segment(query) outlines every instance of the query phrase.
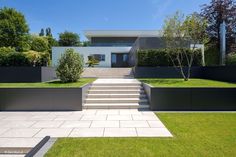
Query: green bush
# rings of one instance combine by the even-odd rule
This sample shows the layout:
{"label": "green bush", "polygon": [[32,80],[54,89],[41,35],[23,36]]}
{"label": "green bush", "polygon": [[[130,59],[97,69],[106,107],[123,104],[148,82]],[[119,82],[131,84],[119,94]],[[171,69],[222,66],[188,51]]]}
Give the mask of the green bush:
{"label": "green bush", "polygon": [[17,52],[12,52],[14,53],[10,53],[7,57],[5,61],[5,64],[3,65],[8,66],[29,66],[31,65],[29,61],[23,53]]}
{"label": "green bush", "polygon": [[[173,57],[175,57],[177,49],[154,49],[150,50],[139,50],[138,53],[138,66],[150,67],[165,66],[173,66],[173,64],[171,60],[170,59],[169,55],[171,55],[173,59]],[[202,64],[202,58],[201,51],[199,50],[197,50],[197,56],[194,57],[193,66],[201,66]],[[186,51],[187,54],[190,54],[190,49],[186,49],[188,48],[182,50],[185,51]],[[187,65],[187,61],[186,59],[183,61],[184,65]]]}
{"label": "green bush", "polygon": [[1,47],[0,50],[0,66],[48,66],[48,65],[50,62],[50,56],[48,52],[38,52],[34,51],[22,52],[15,52],[15,49],[7,47]]}
{"label": "green bush", "polygon": [[60,79],[61,81],[65,83],[68,82],[75,82],[79,79],[81,74],[83,71],[83,64],[84,66],[83,58],[80,54],[76,53],[73,49],[66,49],[65,53],[63,54],[59,60],[59,63],[57,69],[56,68],[57,75]]}
{"label": "green bush", "polygon": [[29,61],[32,66],[48,66],[50,61],[50,54],[47,52],[40,52],[34,51],[30,50],[32,51],[24,52],[25,57],[29,60]]}
{"label": "green bush", "polygon": [[208,44],[210,45],[206,45],[205,48],[205,60],[206,66],[215,66],[219,65],[220,60],[220,56],[219,47],[218,49],[217,45],[213,44]]}
{"label": "green bush", "polygon": [[47,38],[38,36],[32,36],[31,38],[30,47],[31,45],[31,50],[37,51],[40,52],[44,52],[49,50],[49,44]]}
{"label": "green bush", "polygon": [[226,65],[236,65],[236,53],[231,53],[227,55],[226,61]]}

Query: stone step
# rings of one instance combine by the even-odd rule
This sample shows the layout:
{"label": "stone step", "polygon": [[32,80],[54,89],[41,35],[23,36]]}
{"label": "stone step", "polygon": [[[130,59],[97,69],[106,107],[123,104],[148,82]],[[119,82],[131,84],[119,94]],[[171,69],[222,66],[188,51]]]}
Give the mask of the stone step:
{"label": "stone step", "polygon": [[131,98],[87,98],[85,101],[85,103],[98,103],[96,104],[105,103],[109,103],[113,104],[122,103],[148,103],[148,100],[147,99]]}
{"label": "stone step", "polygon": [[133,83],[93,83],[92,86],[127,86],[125,87],[130,86],[140,86],[143,84],[139,83],[135,83],[137,82]]}
{"label": "stone step", "polygon": [[104,90],[109,89],[114,89],[112,90],[119,89],[127,89],[132,90],[130,89],[134,90],[132,89],[140,90],[138,89],[143,89],[143,87],[139,86],[93,86],[93,85],[89,88],[92,89],[97,90],[101,90],[106,89]]}
{"label": "stone step", "polygon": [[88,93],[87,98],[145,98],[148,97],[144,94],[89,94]]}
{"label": "stone step", "polygon": [[85,104],[83,105],[83,109],[149,109],[149,105],[147,104],[131,103],[125,103],[109,104],[111,103],[105,104],[107,103],[100,104],[95,103],[93,104]]}
{"label": "stone step", "polygon": [[143,94],[144,92],[144,90],[127,90],[129,89],[125,90],[92,90],[92,89],[87,92],[90,94]]}

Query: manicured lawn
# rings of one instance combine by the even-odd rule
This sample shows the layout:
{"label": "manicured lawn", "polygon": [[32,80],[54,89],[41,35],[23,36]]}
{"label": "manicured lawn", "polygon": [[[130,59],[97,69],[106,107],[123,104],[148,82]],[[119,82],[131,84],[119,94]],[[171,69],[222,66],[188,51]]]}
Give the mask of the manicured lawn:
{"label": "manicured lawn", "polygon": [[55,81],[42,83],[0,83],[0,88],[49,88],[47,87],[55,88],[59,88],[80,87],[88,83],[90,83],[94,81],[96,79],[90,78],[82,78],[77,81],[79,82],[73,83],[63,83],[59,81]]}
{"label": "manicured lawn", "polygon": [[159,113],[158,116],[164,123],[174,136],[173,138],[65,138],[59,139],[45,157],[118,157],[160,157],[164,156],[169,157],[231,157],[236,156],[236,113]]}
{"label": "manicured lawn", "polygon": [[212,80],[198,79],[190,79],[189,81],[185,81],[182,79],[156,79],[149,78],[145,79],[141,79],[139,80],[145,83],[149,84],[155,87],[236,87],[236,83],[232,83],[216,81]]}

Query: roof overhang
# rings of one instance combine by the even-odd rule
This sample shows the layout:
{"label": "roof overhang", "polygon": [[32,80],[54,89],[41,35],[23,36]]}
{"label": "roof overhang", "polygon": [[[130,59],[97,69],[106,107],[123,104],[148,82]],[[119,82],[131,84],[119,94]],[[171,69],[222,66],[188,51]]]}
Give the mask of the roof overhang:
{"label": "roof overhang", "polygon": [[85,29],[84,34],[89,40],[93,37],[161,37],[162,35],[161,31],[157,30],[86,30]]}

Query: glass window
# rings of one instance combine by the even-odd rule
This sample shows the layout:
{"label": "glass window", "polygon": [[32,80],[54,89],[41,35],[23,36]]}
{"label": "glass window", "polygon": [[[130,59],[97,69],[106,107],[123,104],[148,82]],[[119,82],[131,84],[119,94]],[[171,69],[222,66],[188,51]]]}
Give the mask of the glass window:
{"label": "glass window", "polygon": [[123,62],[127,62],[128,60],[128,54],[124,54],[123,57]]}
{"label": "glass window", "polygon": [[101,61],[105,61],[105,55],[103,54],[95,54],[93,55],[96,60]]}
{"label": "glass window", "polygon": [[112,54],[111,59],[112,63],[116,63],[116,54]]}

